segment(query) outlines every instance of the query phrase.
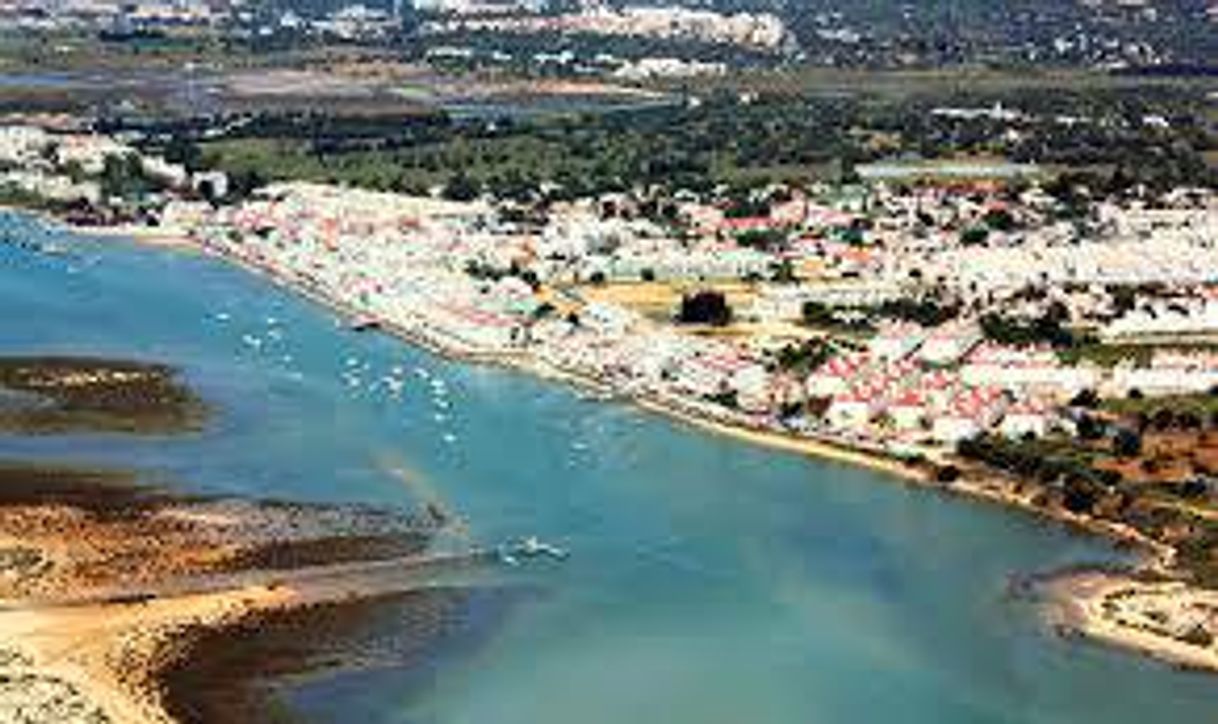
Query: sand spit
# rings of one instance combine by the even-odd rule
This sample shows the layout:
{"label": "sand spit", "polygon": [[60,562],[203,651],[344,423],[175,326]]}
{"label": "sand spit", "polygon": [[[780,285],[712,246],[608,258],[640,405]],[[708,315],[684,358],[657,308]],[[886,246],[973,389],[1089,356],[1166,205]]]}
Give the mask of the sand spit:
{"label": "sand spit", "polygon": [[[25,720],[33,724],[62,724],[65,711],[81,711],[82,721],[133,724],[165,724],[169,722],[264,722],[269,700],[258,691],[266,678],[369,663],[336,659],[346,636],[359,631],[369,609],[381,601],[410,597],[411,615],[424,620],[423,632],[443,630],[446,609],[457,604],[466,589],[491,582],[473,561],[429,561],[405,559],[368,564],[351,563],[273,574],[254,572],[218,583],[216,590],[178,594],[139,593],[98,600],[12,604],[0,614],[0,640],[16,662],[10,673],[46,682],[53,702]],[[0,687],[0,708],[33,706],[25,693],[7,699]],[[414,653],[425,651],[426,636],[412,644]]]}
{"label": "sand spit", "polygon": [[1218,591],[1194,587],[1182,582],[1143,574],[1100,571],[1082,571],[1062,574],[1051,578],[1044,585],[1050,620],[1063,635],[1076,636],[1124,649],[1134,651],[1183,669],[1218,672]]}
{"label": "sand spit", "polygon": [[[133,473],[9,462],[0,466],[0,721],[33,724],[170,722],[172,705],[162,674],[187,670],[193,653],[215,654],[214,632],[230,631],[253,637],[261,624],[317,607],[330,607],[336,620],[361,602],[435,586],[460,587],[482,583],[487,557],[481,553],[433,555],[426,550],[435,526],[433,518],[355,506],[331,506],[183,497],[133,483]],[[246,663],[252,678],[261,664],[255,656]],[[213,703],[195,701],[191,706],[214,711]],[[210,649],[200,650],[191,642],[212,641]]]}
{"label": "sand spit", "polygon": [[166,723],[172,721],[165,709],[158,681],[160,651],[174,638],[176,632],[190,626],[210,626],[274,606],[289,594],[262,588],[150,600],[139,603],[16,609],[0,613],[0,640],[23,658],[22,675],[36,677],[63,692],[63,696],[39,715],[29,715],[30,724],[52,724],[68,709],[87,712],[80,721],[122,724]]}

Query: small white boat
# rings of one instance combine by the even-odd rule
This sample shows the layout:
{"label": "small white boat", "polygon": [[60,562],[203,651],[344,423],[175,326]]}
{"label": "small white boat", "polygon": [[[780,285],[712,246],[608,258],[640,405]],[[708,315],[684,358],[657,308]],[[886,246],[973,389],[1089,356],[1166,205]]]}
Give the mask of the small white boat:
{"label": "small white boat", "polygon": [[557,560],[562,560],[568,557],[568,552],[557,546],[542,541],[535,536],[529,536],[519,541],[499,546],[497,552],[500,561],[508,565],[516,566],[520,564],[521,559],[529,559],[547,557]]}
{"label": "small white boat", "polygon": [[564,559],[569,555],[565,550],[557,546],[542,541],[535,536],[529,536],[522,541],[519,547],[519,552],[524,555],[530,557],[546,556],[558,559]]}

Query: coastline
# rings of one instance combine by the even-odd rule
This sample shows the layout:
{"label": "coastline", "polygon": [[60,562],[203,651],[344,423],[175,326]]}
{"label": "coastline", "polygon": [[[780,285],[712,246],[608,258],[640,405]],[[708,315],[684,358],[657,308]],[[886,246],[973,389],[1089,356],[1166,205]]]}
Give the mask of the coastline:
{"label": "coastline", "polygon": [[[993,473],[971,479],[965,476],[953,483],[937,483],[926,466],[900,460],[884,452],[827,440],[762,429],[694,411],[691,407],[653,395],[624,392],[582,372],[559,367],[526,352],[496,353],[468,349],[446,344],[443,338],[378,317],[379,330],[447,360],[494,366],[573,386],[580,390],[636,406],[640,409],[710,433],[777,450],[871,470],[898,481],[1009,508],[1015,508],[1068,527],[1146,552],[1145,565],[1154,570],[1168,570],[1174,557],[1174,550],[1149,538],[1127,526],[1088,516],[1034,505],[1028,496],[1013,491],[1014,482]],[[176,248],[187,248],[239,267],[350,320],[362,319],[365,314],[318,289],[261,264],[218,252],[192,240],[184,240]]]}
{"label": "coastline", "polygon": [[[868,469],[903,482],[996,505],[1022,510],[1039,517],[1146,552],[1138,570],[1169,573],[1175,552],[1171,547],[1153,540],[1130,528],[1095,517],[1075,515],[1063,510],[1035,505],[1029,496],[1019,491],[1017,481],[994,474],[980,476],[967,473],[953,483],[936,482],[930,465],[916,465],[876,451],[748,426],[728,415],[713,415],[656,396],[624,392],[581,372],[558,367],[527,352],[497,353],[465,347],[433,330],[377,318],[378,327],[385,332],[449,360],[493,365],[561,382],[601,395],[610,395],[646,411],[707,432],[774,449]],[[1181,653],[1178,642],[1105,621],[1089,588],[1074,590],[1066,587],[1061,594],[1086,615],[1070,630],[1087,638],[1175,663],[1218,672],[1218,655],[1197,657]],[[199,252],[241,267],[353,321],[366,318],[365,314],[299,279],[249,260],[221,253],[184,235],[165,237],[160,233],[132,234],[125,228],[99,233],[98,229],[57,223],[71,231],[95,237],[124,237],[136,242]],[[263,610],[253,603],[239,604],[253,614]],[[947,457],[940,462],[956,462]],[[1185,589],[1205,593],[1204,589]],[[216,626],[225,622],[216,618]]]}
{"label": "coastline", "polygon": [[62,225],[73,233],[101,238],[122,238],[153,246],[186,250],[198,248],[191,241],[187,232],[180,229],[168,229],[132,224],[112,226],[85,226],[70,224]]}
{"label": "coastline", "polygon": [[642,409],[678,422],[710,433],[777,450],[795,453],[827,461],[854,466],[893,476],[911,482],[930,485],[931,481],[924,470],[891,458],[857,449],[852,449],[811,438],[786,435],[772,431],[753,429],[712,419],[681,410],[650,397],[635,396],[629,400]]}
{"label": "coastline", "polygon": [[[1090,516],[1034,505],[1028,496],[1013,491],[1013,481],[994,473],[970,479],[967,475],[952,483],[936,483],[925,465],[916,465],[881,452],[839,442],[752,427],[693,411],[690,407],[653,395],[626,393],[580,371],[559,367],[526,352],[496,353],[456,346],[455,342],[390,320],[376,318],[379,330],[449,361],[489,365],[569,385],[586,392],[634,405],[645,411],[708,432],[768,448],[862,468],[886,475],[892,479],[1008,508],[1012,508],[1124,545],[1129,545],[1146,553],[1143,565],[1158,572],[1169,570],[1176,553],[1170,546],[1156,542],[1130,527]],[[246,270],[353,322],[366,317],[364,313],[310,285],[267,266],[219,252],[186,236],[179,236],[168,248],[194,251]],[[131,238],[138,243],[142,238],[115,233],[115,237]]]}
{"label": "coastline", "polygon": [[[700,430],[755,445],[873,471],[888,479],[982,503],[1020,511],[1041,519],[1138,551],[1137,562],[1130,566],[1129,575],[1144,574],[1179,578],[1173,566],[1177,553],[1172,546],[1153,540],[1130,526],[1089,515],[1073,513],[1063,508],[1038,505],[1012,478],[993,471],[977,472],[966,469],[958,480],[950,483],[937,482],[933,473],[939,464],[963,463],[951,457],[921,464],[904,461],[878,450],[753,427],[723,415],[705,414],[690,405],[652,395],[625,392],[579,371],[564,369],[528,353],[499,354],[474,351],[444,344],[445,339],[380,318],[377,322],[383,331],[446,359],[477,364],[487,364],[563,383],[633,405],[642,410]],[[1218,673],[1218,653],[1197,658],[1181,652],[1179,641],[1104,623],[1093,615],[1086,626],[1073,627],[1073,632],[1089,640],[1117,647],[1126,652]],[[365,315],[320,290],[259,264],[236,258],[197,244],[202,253],[244,268],[345,317],[358,320]],[[1184,596],[1207,595],[1209,591],[1175,580]],[[1090,598],[1075,593],[1082,607],[1090,605]],[[1046,612],[1045,625],[1054,626],[1053,613]]]}

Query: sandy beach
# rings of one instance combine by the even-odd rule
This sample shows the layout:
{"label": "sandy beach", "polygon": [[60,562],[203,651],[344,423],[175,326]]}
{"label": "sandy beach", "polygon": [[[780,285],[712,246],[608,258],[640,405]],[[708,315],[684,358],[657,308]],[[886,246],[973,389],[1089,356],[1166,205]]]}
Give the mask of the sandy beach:
{"label": "sandy beach", "polygon": [[929,482],[925,468],[879,455],[835,445],[809,438],[741,427],[684,412],[650,398],[635,397],[631,400],[641,408],[705,431],[773,449],[796,453],[829,461],[856,466],[883,473],[908,481]]}
{"label": "sandy beach", "polygon": [[80,226],[74,225],[68,226],[76,233],[87,236],[130,239],[153,246],[181,249],[190,249],[198,247],[189,239],[189,232],[183,229],[154,227],[137,224],[125,224],[114,226]]}
{"label": "sandy beach", "polygon": [[1065,635],[1076,635],[1107,645],[1140,653],[1174,666],[1218,673],[1218,651],[1212,634],[1218,627],[1218,592],[1189,586],[1179,581],[1145,581],[1124,574],[1090,571],[1066,574],[1051,580],[1047,585],[1050,619]]}
{"label": "sandy beach", "polygon": [[115,724],[166,724],[170,721],[155,678],[159,670],[158,655],[180,630],[187,626],[218,626],[234,618],[287,605],[291,598],[289,592],[262,587],[128,603],[7,611],[0,613],[0,641],[20,658],[21,665],[8,667],[9,675],[23,674],[62,684],[67,693],[60,701],[45,705],[45,717],[34,721],[55,722],[75,708],[88,712],[80,721],[111,722]]}

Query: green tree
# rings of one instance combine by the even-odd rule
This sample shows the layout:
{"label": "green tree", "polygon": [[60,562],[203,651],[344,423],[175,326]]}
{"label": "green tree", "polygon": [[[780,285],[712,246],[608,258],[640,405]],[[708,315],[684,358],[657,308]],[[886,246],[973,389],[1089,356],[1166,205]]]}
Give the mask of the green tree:
{"label": "green tree", "polygon": [[155,184],[144,172],[140,157],[135,154],[112,154],[105,157],[103,169],[99,181],[102,195],[106,198],[118,198],[126,200],[138,200],[154,188]]}
{"label": "green tree", "polygon": [[443,196],[449,200],[458,201],[471,201],[477,198],[481,191],[481,184],[467,176],[463,170],[456,174],[450,177],[443,190]]}
{"label": "green tree", "polygon": [[702,290],[690,295],[685,295],[682,299],[677,318],[677,322],[689,324],[708,324],[718,326],[725,326],[732,321],[732,311],[723,293],[713,290]]}

